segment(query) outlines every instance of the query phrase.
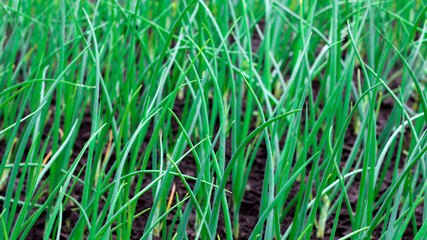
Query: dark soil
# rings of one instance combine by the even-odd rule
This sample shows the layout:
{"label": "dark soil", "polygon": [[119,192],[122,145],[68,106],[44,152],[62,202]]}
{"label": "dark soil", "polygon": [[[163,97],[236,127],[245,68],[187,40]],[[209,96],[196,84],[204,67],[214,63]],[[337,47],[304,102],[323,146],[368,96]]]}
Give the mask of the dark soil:
{"label": "dark soil", "polygon": [[[257,154],[249,178],[248,186],[243,199],[239,217],[240,221],[240,234],[239,239],[248,239],[258,219],[265,165],[267,153],[263,144]],[[63,212],[62,239],[67,239],[68,235],[77,221],[79,216],[79,210],[69,202]],[[76,157],[78,153],[90,136],[90,115],[87,111],[84,116],[74,148],[72,159]],[[349,213],[343,202],[336,233],[336,238],[341,237],[351,232]],[[148,216],[148,212],[135,219],[133,224],[132,239],[139,239],[143,234]],[[42,239],[46,215],[43,213],[28,235],[28,239]],[[193,157],[190,155],[180,163],[180,168],[183,173],[192,176],[196,176],[196,166]],[[153,206],[152,194],[151,190],[139,199],[137,203],[137,213]],[[347,157],[356,137],[353,133],[353,126],[351,125],[346,135],[344,151],[342,157],[343,162]],[[358,197],[360,181],[359,175],[348,191],[350,201],[355,210]],[[385,122],[391,109],[392,103],[388,101],[383,101],[382,112],[378,121],[380,124]],[[394,163],[391,164],[385,178],[384,186],[381,185],[380,194],[384,193],[389,185],[392,181]],[[175,178],[176,191],[181,199],[184,197],[187,191],[179,178]],[[72,195],[77,201],[81,200],[83,185],[78,182],[74,188]],[[335,216],[335,213],[328,219],[324,239],[329,239]],[[281,224],[284,228],[292,222],[295,211],[294,205]],[[224,240],[225,236],[224,220],[221,212],[217,234]],[[294,184],[288,198],[288,202],[299,193],[299,184]],[[195,222],[194,213],[190,220],[188,231],[190,238],[195,236],[194,228],[190,228]],[[418,225],[422,222],[422,206],[417,208],[415,213]],[[373,232],[373,238],[377,239],[381,236],[382,224]],[[411,239],[413,235],[411,226],[407,228],[404,239]],[[0,146],[0,155],[4,154],[6,142],[1,139]],[[174,215],[174,212],[168,216],[166,223],[170,224]],[[151,176],[147,174],[143,184],[148,184]],[[84,158],[79,165],[77,172],[81,169],[86,160]],[[227,160],[231,157],[231,150],[227,149]],[[316,239],[315,234],[317,229],[313,229],[312,234],[312,239]],[[5,190],[1,190],[0,195],[5,196]],[[231,190],[231,183],[227,183],[227,188]],[[176,106],[183,107],[183,103],[177,103]],[[51,129],[45,128],[45,134]],[[100,210],[104,207],[101,201]],[[171,125],[175,128],[179,127],[175,124]],[[0,209],[4,203],[0,201]],[[180,109],[174,109],[178,114]],[[147,169],[151,169],[150,162]],[[232,199],[230,194],[227,199]],[[40,203],[46,199],[40,199]],[[232,207],[231,201],[228,206]],[[178,128],[173,132],[178,132]],[[194,184],[190,182],[192,188]],[[131,187],[134,191],[135,186]]]}
{"label": "dark soil", "polygon": [[[267,153],[264,145],[262,144],[257,154],[249,176],[248,186],[243,198],[239,215],[240,233],[239,239],[248,239],[258,219]],[[90,137],[91,127],[91,117],[89,111],[86,111],[84,115],[76,141],[74,145],[73,152],[71,159],[75,159],[83,146]],[[76,223],[79,217],[79,209],[69,202],[63,212],[63,222],[61,239],[66,239]],[[344,204],[340,212],[338,225],[336,233],[336,239],[352,232],[348,210]],[[379,116],[377,127],[377,131],[381,132],[391,112],[394,102],[391,98],[383,100]],[[43,239],[45,221],[47,216],[44,212],[30,231],[27,239]],[[143,235],[148,215],[148,212],[135,219],[133,223],[132,239],[138,239]],[[345,135],[344,148],[341,164],[345,161],[355,141],[356,136],[353,132],[353,121]],[[192,176],[196,176],[196,167],[194,159],[190,155],[180,163],[180,168],[183,174]],[[152,193],[150,189],[145,195],[144,193],[137,203],[136,213],[153,207]],[[360,176],[358,175],[348,191],[350,202],[353,207],[352,211],[355,211],[359,192]],[[380,190],[380,195],[385,192],[391,184],[393,175],[393,170],[395,162],[392,161],[385,177],[384,183]],[[80,202],[82,197],[83,185],[77,182],[71,194],[76,200]],[[179,178],[175,178],[176,191],[181,199],[186,195],[187,191]],[[223,215],[221,212],[217,233],[222,239],[226,239]],[[335,213],[328,219],[325,234],[326,235],[323,239],[328,239],[334,223]],[[292,221],[295,213],[295,206],[293,206],[281,225],[285,227],[289,225]],[[190,219],[190,228],[188,228],[188,234],[191,238],[195,236],[194,227],[195,218],[193,211],[193,215]],[[178,100],[174,106],[174,111],[180,118],[184,102]],[[288,202],[299,193],[299,188],[298,184],[294,184],[289,194]],[[420,205],[416,210],[415,214],[418,226],[422,223],[422,206]],[[43,135],[45,139],[53,124],[53,115],[44,130]],[[0,139],[0,158],[4,155],[7,141]],[[382,224],[373,232],[373,238],[377,239],[381,236],[382,228]],[[404,239],[412,239],[412,227],[407,227]],[[314,95],[318,96],[319,81],[313,81]],[[79,172],[86,162],[86,156],[84,156],[77,168],[76,172]],[[146,174],[143,185],[147,185],[151,178],[151,174]],[[173,121],[173,133],[176,134],[179,130],[178,125]],[[167,217],[166,223],[170,224],[174,215],[174,212]],[[231,155],[231,149],[227,149],[226,159],[230,159]],[[313,229],[311,238],[316,239],[315,234],[317,229]],[[7,193],[4,188],[0,193],[1,197]],[[99,210],[103,209],[104,205],[101,200]],[[231,182],[228,182],[227,189],[231,189]],[[410,139],[404,139],[407,146],[409,143]],[[146,168],[151,170],[151,161]],[[41,203],[47,199],[43,198],[37,202]],[[192,188],[195,184],[190,181],[190,185]],[[131,186],[132,191],[135,190],[135,186]],[[4,203],[0,201],[0,209]],[[228,204],[232,209],[232,202]],[[51,142],[47,148],[51,148]],[[22,133],[18,131],[18,136]],[[227,199],[231,199],[230,194]],[[139,150],[143,152],[144,148]],[[146,142],[143,146],[147,146]]]}

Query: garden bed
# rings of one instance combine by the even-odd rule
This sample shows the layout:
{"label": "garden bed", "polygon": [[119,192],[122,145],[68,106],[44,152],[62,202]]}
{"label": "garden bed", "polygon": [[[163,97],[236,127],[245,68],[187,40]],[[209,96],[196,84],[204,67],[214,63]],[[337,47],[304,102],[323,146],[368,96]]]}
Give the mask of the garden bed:
{"label": "garden bed", "polygon": [[7,1],[1,10],[0,37],[0,188],[0,239],[290,239],[424,239],[427,235],[425,190],[426,186],[426,112],[426,7],[420,2],[319,2],[239,1],[137,1],[133,3],[121,1],[54,1],[46,5],[34,2],[12,3]]}

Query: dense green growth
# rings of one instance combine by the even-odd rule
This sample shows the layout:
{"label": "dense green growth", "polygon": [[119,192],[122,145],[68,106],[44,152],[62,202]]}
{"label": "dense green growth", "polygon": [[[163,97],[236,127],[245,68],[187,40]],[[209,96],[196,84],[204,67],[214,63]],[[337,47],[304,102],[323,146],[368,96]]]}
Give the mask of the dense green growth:
{"label": "dense green growth", "polygon": [[[0,197],[0,240],[33,239],[36,224],[44,221],[43,239],[135,239],[194,239],[232,239],[242,236],[239,213],[245,193],[251,187],[249,179],[262,184],[258,220],[247,235],[251,239],[310,239],[316,237],[359,239],[370,239],[373,233],[385,239],[398,239],[409,232],[416,239],[427,239],[427,154],[426,120],[427,104],[425,87],[427,71],[427,4],[426,0],[392,1],[375,0],[337,1],[237,0],[182,0],[178,1],[122,0],[83,1],[79,0],[1,0],[0,5]],[[261,150],[266,152],[264,179],[250,179],[252,167]],[[197,175],[188,175],[180,163],[190,159]],[[141,199],[152,199],[155,204],[143,211],[137,211]],[[337,230],[343,217],[348,218],[346,236]],[[65,211],[78,212],[79,220],[69,223]],[[134,222],[143,216],[147,219],[142,227]]]}

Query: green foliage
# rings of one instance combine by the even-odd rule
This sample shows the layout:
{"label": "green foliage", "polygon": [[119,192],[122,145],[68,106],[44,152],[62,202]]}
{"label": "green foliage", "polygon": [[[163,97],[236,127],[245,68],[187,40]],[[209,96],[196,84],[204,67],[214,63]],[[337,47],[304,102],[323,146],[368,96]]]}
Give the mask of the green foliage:
{"label": "green foliage", "polygon": [[[220,238],[219,223],[224,222],[226,240],[241,237],[241,207],[252,180],[261,183],[259,215],[250,232],[245,233],[251,239],[309,239],[315,236],[333,239],[399,239],[411,228],[414,240],[427,238],[426,128],[427,110],[426,87],[427,61],[427,2],[423,0],[401,1],[319,1],[249,0],[233,1],[209,0],[162,1],[122,0],[85,1],[75,0],[43,1],[39,0],[11,1],[0,1],[0,240],[28,239],[41,220],[46,222],[41,229],[44,239],[59,239],[65,235],[70,239],[133,239],[136,219],[145,218],[141,239],[194,239],[215,239]],[[258,154],[265,151],[265,166],[262,179],[250,179]],[[344,235],[336,230],[345,216],[350,232]],[[153,205],[142,210],[138,206],[143,199],[153,201]],[[76,212],[78,219],[70,224],[66,211]]]}

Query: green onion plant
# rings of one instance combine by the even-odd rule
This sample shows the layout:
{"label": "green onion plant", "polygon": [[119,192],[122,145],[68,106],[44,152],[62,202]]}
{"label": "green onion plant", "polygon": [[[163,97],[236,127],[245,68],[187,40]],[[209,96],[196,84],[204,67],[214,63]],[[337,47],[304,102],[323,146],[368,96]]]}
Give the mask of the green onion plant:
{"label": "green onion plant", "polygon": [[[423,0],[395,1],[375,0],[335,1],[239,0],[184,0],[180,1],[152,0],[53,0],[0,0],[0,240],[35,239],[161,239],[165,240],[200,239],[401,239],[404,235],[414,239],[427,239],[427,140],[426,131],[427,109],[427,2]],[[248,191],[254,191],[251,208],[257,213],[248,224],[246,211]]]}

